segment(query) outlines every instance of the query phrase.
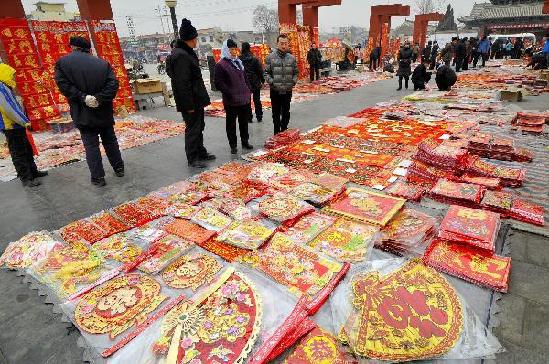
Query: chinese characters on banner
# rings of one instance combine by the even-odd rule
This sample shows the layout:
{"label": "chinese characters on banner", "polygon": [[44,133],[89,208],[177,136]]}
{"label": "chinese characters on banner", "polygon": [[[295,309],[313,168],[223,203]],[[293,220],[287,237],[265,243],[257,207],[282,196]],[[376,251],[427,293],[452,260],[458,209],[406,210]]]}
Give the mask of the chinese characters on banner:
{"label": "chinese characters on banner", "polygon": [[50,91],[56,104],[61,112],[65,112],[69,111],[68,103],[65,97],[61,94],[54,81],[55,71],[55,64],[58,59],[70,53],[71,49],[69,45],[70,37],[77,36],[83,37],[89,40],[89,35],[87,26],[85,22],[70,22],[48,21],[32,21],[31,23],[36,40],[38,51],[47,74],[46,84]]}
{"label": "chinese characters on banner", "polygon": [[47,76],[41,65],[39,55],[35,47],[33,39],[26,19],[5,18],[0,20],[0,38],[7,56],[7,62],[17,70],[16,77],[18,88],[23,100],[23,104],[25,108],[34,130],[42,130],[47,128],[45,121],[59,117],[58,109],[54,106],[54,102],[48,89],[50,88],[47,82]]}
{"label": "chinese characters on banner", "polygon": [[132,94],[132,90],[124,65],[124,60],[122,51],[114,23],[106,23],[96,20],[92,20],[91,24],[97,55],[110,63],[120,84],[120,88],[114,101],[114,106],[115,112],[120,108],[124,106],[128,112],[135,111],[135,105]]}

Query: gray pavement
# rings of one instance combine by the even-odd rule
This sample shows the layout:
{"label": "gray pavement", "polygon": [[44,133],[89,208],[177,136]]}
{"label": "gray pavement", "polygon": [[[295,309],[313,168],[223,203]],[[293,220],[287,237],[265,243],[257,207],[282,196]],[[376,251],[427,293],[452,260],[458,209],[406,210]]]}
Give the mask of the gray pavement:
{"label": "gray pavement", "polygon": [[[107,187],[100,189],[91,186],[85,161],[52,170],[42,186],[34,190],[23,189],[18,180],[0,184],[0,252],[4,249],[8,242],[17,239],[31,230],[55,230],[68,223],[145,194],[158,188],[186,178],[200,172],[187,166],[184,154],[184,137],[180,136],[122,152],[126,162],[127,176],[121,179],[115,177],[113,172],[107,172]],[[549,238],[512,229],[507,238],[513,260],[510,291],[498,303],[500,312],[496,316],[501,324],[493,330],[509,351],[498,356],[498,362],[513,363],[544,363],[549,361],[547,338],[549,334]],[[48,305],[13,272],[2,271],[0,277],[0,363],[78,363],[82,361],[82,351],[76,344],[79,334],[52,312],[52,306]],[[406,92],[396,92],[396,80],[387,80],[348,92],[324,96],[306,103],[292,105],[291,126],[306,130],[316,126],[325,119],[358,111],[377,102],[401,98]],[[239,158],[230,155],[224,129],[224,119],[207,117],[205,136],[207,149],[219,157],[211,167]],[[264,122],[250,125],[250,142],[257,147],[262,146],[266,138],[272,135],[273,128],[268,110]],[[148,109],[144,114],[161,119],[181,120],[173,108]],[[549,94],[527,100],[525,108],[546,109],[549,104]]]}

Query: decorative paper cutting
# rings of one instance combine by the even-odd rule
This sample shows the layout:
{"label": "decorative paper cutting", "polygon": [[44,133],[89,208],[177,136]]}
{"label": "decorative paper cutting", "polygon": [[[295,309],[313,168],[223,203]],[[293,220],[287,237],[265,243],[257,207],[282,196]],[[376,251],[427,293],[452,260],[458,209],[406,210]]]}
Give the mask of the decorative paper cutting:
{"label": "decorative paper cutting", "polygon": [[302,218],[293,226],[284,231],[283,234],[295,243],[302,244],[307,244],[319,234],[332,225],[336,221],[335,217],[316,212],[307,215]]}
{"label": "decorative paper cutting", "polygon": [[78,303],[75,312],[76,323],[81,330],[93,334],[107,334],[113,339],[128,329],[145,321],[149,315],[167,298],[161,294],[161,287],[159,283],[149,276],[134,273],[115,278],[96,288],[92,291],[84,295]]}
{"label": "decorative paper cutting", "polygon": [[317,327],[301,340],[297,346],[283,363],[288,364],[355,364],[359,362],[339,343],[337,338],[332,335],[327,331]]}
{"label": "decorative paper cutting", "polygon": [[345,327],[345,331],[354,352],[372,359],[399,361],[427,359],[443,355],[455,346],[461,334],[463,322],[461,302],[455,291],[445,278],[431,268],[424,266],[419,260],[413,260],[384,278],[377,272],[371,272],[355,276],[352,283],[354,295],[353,303],[357,311],[356,315],[352,315]]}
{"label": "decorative paper cutting", "polygon": [[168,286],[181,289],[190,288],[194,291],[211,280],[222,268],[221,264],[214,258],[205,254],[192,254],[188,255],[184,255],[168,266],[162,275],[165,282]]}
{"label": "decorative paper cutting", "polygon": [[41,231],[39,232],[31,232],[15,242],[10,243],[0,258],[0,266],[4,264],[10,269],[17,269],[26,268],[46,257],[50,251],[59,249],[65,245],[61,242],[57,241],[51,237],[49,233],[45,231]]}
{"label": "decorative paper cutting", "polygon": [[234,222],[229,228],[222,232],[217,239],[223,242],[243,249],[254,250],[258,248],[272,235],[273,231],[265,226],[260,222],[253,220],[246,220],[244,221]]}
{"label": "decorative paper cutting", "polygon": [[293,220],[313,211],[315,211],[313,207],[304,202],[300,201],[289,195],[281,193],[275,193],[268,196],[259,203],[259,208],[260,212],[269,218],[279,222],[285,222]]}

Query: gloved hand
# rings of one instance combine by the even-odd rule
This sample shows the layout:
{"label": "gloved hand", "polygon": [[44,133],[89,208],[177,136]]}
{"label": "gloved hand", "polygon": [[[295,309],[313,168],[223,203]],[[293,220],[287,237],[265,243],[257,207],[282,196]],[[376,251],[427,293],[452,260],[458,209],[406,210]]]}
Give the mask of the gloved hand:
{"label": "gloved hand", "polygon": [[95,97],[96,96],[87,95],[85,99],[85,103],[88,107],[93,108],[97,108],[99,105],[99,103]]}

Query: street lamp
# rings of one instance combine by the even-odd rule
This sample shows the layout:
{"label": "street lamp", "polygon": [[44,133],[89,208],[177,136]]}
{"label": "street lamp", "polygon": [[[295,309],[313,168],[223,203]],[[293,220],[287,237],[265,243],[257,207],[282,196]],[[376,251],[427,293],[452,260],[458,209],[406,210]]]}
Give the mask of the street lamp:
{"label": "street lamp", "polygon": [[166,6],[170,9],[170,13],[173,26],[175,39],[178,39],[178,26],[177,19],[175,11],[175,7],[177,6],[177,0],[165,0],[165,2]]}

